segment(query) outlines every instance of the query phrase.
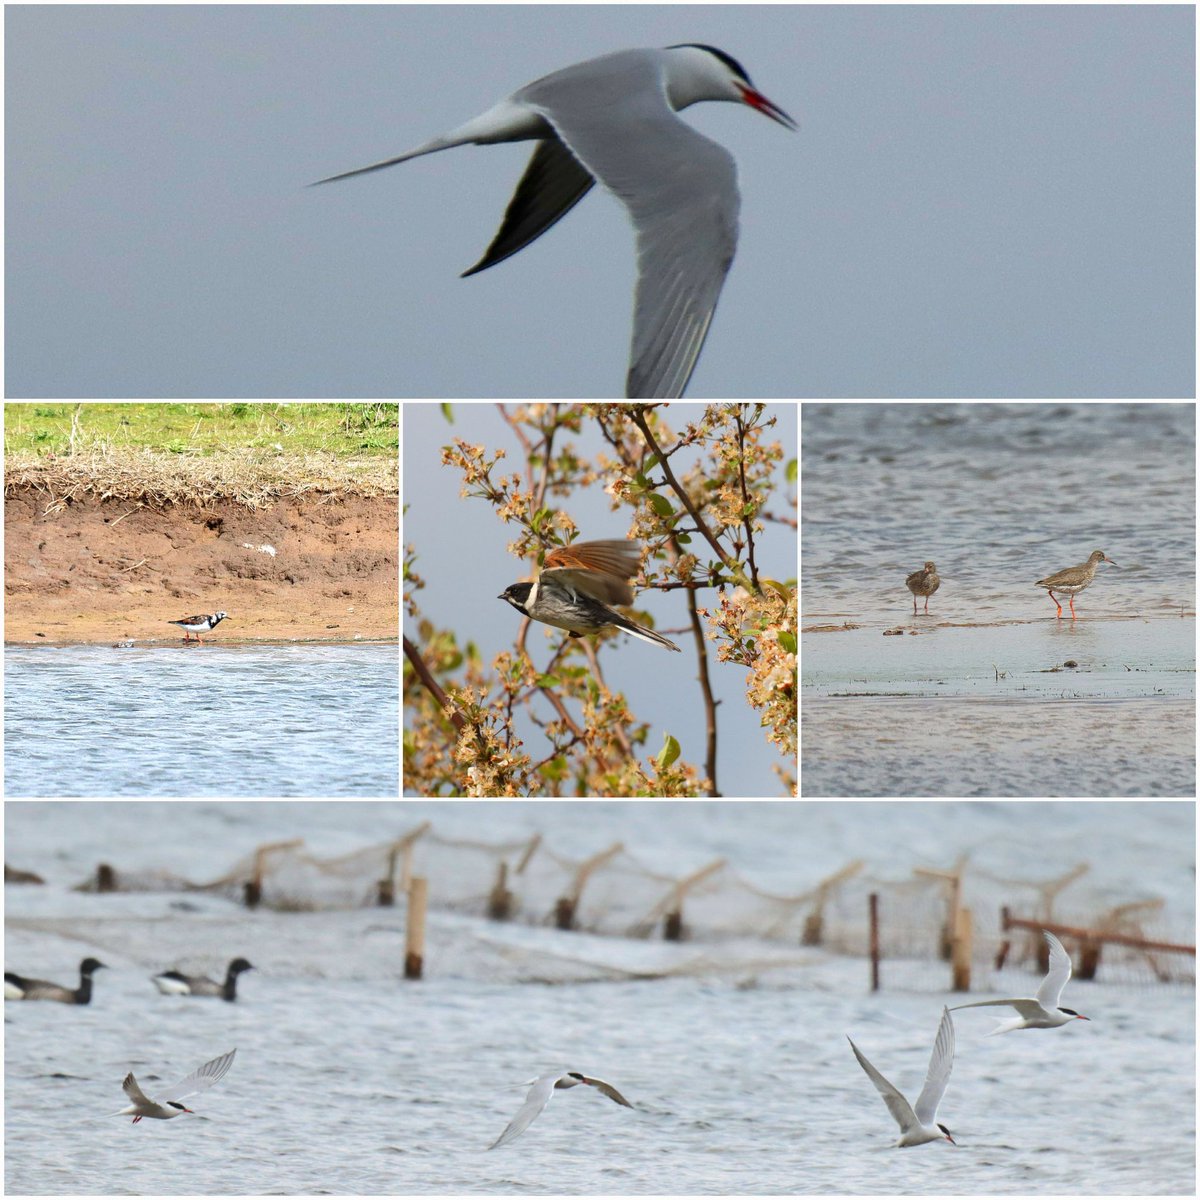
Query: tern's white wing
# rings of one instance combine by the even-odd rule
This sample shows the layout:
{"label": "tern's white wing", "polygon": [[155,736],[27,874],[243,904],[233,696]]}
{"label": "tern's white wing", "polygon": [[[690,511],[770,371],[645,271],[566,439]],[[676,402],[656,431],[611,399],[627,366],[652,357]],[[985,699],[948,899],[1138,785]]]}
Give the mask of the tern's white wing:
{"label": "tern's white wing", "polygon": [[145,1095],[140,1088],[132,1072],[130,1072],[123,1081],[122,1088],[131,1101],[135,1104],[148,1104],[152,1103]]}
{"label": "tern's white wing", "polygon": [[203,1065],[184,1079],[158,1094],[158,1100],[162,1103],[173,1100],[179,1100],[207,1089],[224,1077],[231,1065],[236,1052],[236,1048],[226,1054]]}
{"label": "tern's white wing", "polygon": [[664,58],[656,51],[631,51],[604,57],[559,71],[520,90],[512,99],[530,105],[550,123],[567,148],[595,178],[627,207],[636,232],[638,261],[633,337],[625,394],[631,398],[672,398],[682,395],[698,357],[736,247],[739,200],[733,156],[680,119],[667,101]]}
{"label": "tern's white wing", "polygon": [[1057,937],[1048,931],[1043,931],[1049,948],[1049,960],[1048,973],[1038,989],[1036,999],[1044,1008],[1052,1012],[1058,1008],[1061,994],[1072,973],[1072,966],[1070,957]]}
{"label": "tern's white wing", "polygon": [[974,1007],[1011,1007],[1027,1019],[1032,1019],[1044,1015],[1042,1007],[1037,1000],[1030,998],[1011,998],[998,1000],[975,1002],[955,1007],[949,1011],[954,1011]]}
{"label": "tern's white wing", "polygon": [[556,1082],[564,1074],[560,1071],[545,1075],[535,1080],[527,1096],[524,1104],[497,1140],[487,1148],[493,1150],[511,1141],[522,1134],[547,1105],[553,1094]]}
{"label": "tern's white wing", "polygon": [[918,1120],[923,1126],[933,1124],[940,1102],[949,1081],[953,1064],[955,1043],[953,1022],[948,1009],[944,1007],[924,1086],[916,1102],[915,1113]]}
{"label": "tern's white wing", "polygon": [[852,1040],[847,1038],[859,1063],[881,1095],[890,1113],[904,1132],[915,1126],[916,1118],[913,1109],[903,1095],[887,1080],[879,1073],[858,1049]]}

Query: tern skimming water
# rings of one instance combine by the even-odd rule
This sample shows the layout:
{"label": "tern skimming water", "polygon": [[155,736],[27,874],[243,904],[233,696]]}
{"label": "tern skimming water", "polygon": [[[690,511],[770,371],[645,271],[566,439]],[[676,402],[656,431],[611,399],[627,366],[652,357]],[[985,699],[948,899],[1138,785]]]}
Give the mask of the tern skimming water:
{"label": "tern skimming water", "polygon": [[1012,1006],[1020,1016],[1004,1021],[990,1032],[987,1036],[1023,1029],[1043,1029],[1063,1026],[1076,1019],[1091,1020],[1073,1010],[1058,1006],[1061,995],[1072,973],[1072,964],[1068,954],[1057,937],[1048,931],[1043,932],[1049,947],[1049,961],[1048,972],[1034,998],[1014,998],[979,1002],[955,1007],[952,1011],[973,1007]]}
{"label": "tern skimming water", "polygon": [[182,1105],[181,1100],[207,1089],[224,1077],[231,1065],[237,1048],[205,1064],[182,1080],[161,1092],[158,1100],[152,1100],[143,1093],[132,1072],[127,1075],[121,1086],[131,1101],[131,1105],[111,1115],[133,1115],[133,1123],[138,1123],[143,1117],[157,1119],[169,1119],[194,1111]]}
{"label": "tern skimming water", "polygon": [[944,1007],[923,1088],[914,1106],[886,1079],[872,1065],[849,1038],[850,1044],[859,1063],[883,1098],[889,1111],[900,1127],[901,1136],[895,1144],[897,1148],[906,1148],[941,1140],[955,1144],[948,1127],[935,1121],[938,1107],[947,1086],[953,1065],[954,1049],[954,1030],[949,1011]]}
{"label": "tern skimming water", "polygon": [[735,163],[729,152],[675,116],[682,108],[704,100],[742,102],[792,130],[796,122],[755,88],[744,68],[727,53],[707,45],[685,44],[617,52],[567,67],[527,85],[471,121],[404,154],[318,181],[326,183],[389,167],[413,158],[460,145],[532,140],[538,142],[490,247],[464,277],[499,263],[534,241],[579,202],[597,180],[626,206],[636,233],[638,267],[631,352],[626,382],[627,398],[672,398],[682,396],[702,348],[737,243],[739,198]]}
{"label": "tern skimming water", "polygon": [[520,1136],[546,1107],[556,1089],[567,1089],[582,1084],[594,1087],[603,1094],[622,1106],[633,1107],[616,1088],[604,1081],[575,1072],[556,1071],[544,1075],[533,1081],[525,1103],[500,1136],[487,1149],[492,1150],[508,1143]]}

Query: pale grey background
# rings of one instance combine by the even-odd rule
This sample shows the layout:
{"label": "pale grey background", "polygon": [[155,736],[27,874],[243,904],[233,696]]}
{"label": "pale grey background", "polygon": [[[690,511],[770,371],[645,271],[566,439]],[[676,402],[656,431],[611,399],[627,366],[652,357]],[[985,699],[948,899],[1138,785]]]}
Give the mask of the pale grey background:
{"label": "pale grey background", "polygon": [[[493,477],[525,473],[525,454],[493,404],[463,403],[452,405],[454,424],[447,423],[438,404],[403,405],[402,544],[412,544],[418,556],[413,569],[427,585],[415,595],[421,618],[455,633],[460,648],[473,641],[486,667],[501,649],[513,649],[523,617],[499,596],[508,585],[531,577],[532,563],[514,558],[506,549],[521,533],[517,525],[501,523],[488,502],[460,497],[462,477],[458,470],[441,466],[441,447],[458,439],[508,451]],[[601,651],[601,665],[610,690],[624,692],[634,715],[649,726],[648,742],[637,750],[642,763],[660,753],[666,732],[678,739],[683,757],[704,774],[705,719],[694,644],[681,592],[642,591],[635,606],[652,614],[656,627],[681,647],[679,654],[624,635]],[[746,705],[746,667],[716,662],[717,643],[707,642],[710,682],[719,702],[717,782],[723,797],[777,798],[786,793],[771,766],[777,762],[794,776],[798,765],[766,742],[760,714]],[[547,503],[571,513],[584,540],[626,537],[632,514],[627,507],[613,512],[602,482],[568,497],[549,497]],[[798,405],[770,404],[764,418],[776,417],[775,428],[764,431],[763,443],[779,442],[785,455],[774,477],[780,482],[767,508],[776,515],[795,517],[796,486],[784,483],[786,461],[798,455]],[[798,537],[795,529],[768,520],[754,551],[760,576],[785,581],[798,576]],[[546,665],[565,634],[534,622],[525,643],[536,665]],[[557,452],[568,442],[589,458],[607,447],[593,421],[585,420],[578,436],[560,432],[554,444]],[[516,723],[526,753],[538,762],[550,752],[543,733],[520,711]],[[702,406],[675,402],[664,416],[677,433],[702,414]],[[697,456],[687,449],[672,459],[673,470],[682,477]],[[700,607],[717,607],[716,591],[698,592]],[[417,640],[408,612],[404,614],[404,634]],[[576,649],[568,661],[586,667],[587,659]],[[692,548],[707,563],[699,538],[693,537]],[[545,720],[548,706],[540,702],[535,709]]]}
{"label": "pale grey background", "polygon": [[528,146],[461,148],[328,188],[305,190],[307,182],[395,154],[455,126],[543,73],[618,48],[700,40],[740,58],[758,86],[802,123],[794,135],[735,104],[699,104],[685,118],[736,154],[743,189],[742,242],[692,387],[693,397],[1189,396],[1193,395],[1194,267],[1193,9],[1189,6],[614,6],[7,6],[7,395],[18,397],[614,397],[624,385],[634,264],[631,233],[619,204],[597,191],[533,247],[475,279],[456,278],[487,246],[528,154]]}

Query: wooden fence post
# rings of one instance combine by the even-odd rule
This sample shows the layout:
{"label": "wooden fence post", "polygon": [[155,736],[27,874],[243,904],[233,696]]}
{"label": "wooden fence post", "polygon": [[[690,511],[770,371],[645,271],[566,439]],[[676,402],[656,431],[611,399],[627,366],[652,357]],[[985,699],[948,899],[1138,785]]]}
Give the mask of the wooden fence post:
{"label": "wooden fence post", "polygon": [[407,895],[405,979],[418,980],[422,978],[425,941],[425,928],[427,901],[427,879],[423,877],[412,877]]}
{"label": "wooden fence post", "polygon": [[961,906],[956,912],[955,930],[951,948],[952,976],[952,990],[960,992],[969,992],[971,984],[973,925],[971,909]]}
{"label": "wooden fence post", "polygon": [[877,992],[880,986],[879,971],[879,960],[880,956],[879,947],[878,893],[871,893],[869,897],[870,952],[871,964],[872,991]]}
{"label": "wooden fence post", "polygon": [[498,865],[497,877],[488,899],[487,914],[490,919],[498,921],[506,921],[510,919],[514,895],[507,887],[508,866],[506,861],[501,860]]}

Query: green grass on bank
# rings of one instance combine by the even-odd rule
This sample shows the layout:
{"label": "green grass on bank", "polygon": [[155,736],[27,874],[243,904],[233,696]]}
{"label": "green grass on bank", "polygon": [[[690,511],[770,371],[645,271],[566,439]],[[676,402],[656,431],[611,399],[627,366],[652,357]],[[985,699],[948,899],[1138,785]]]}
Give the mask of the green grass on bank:
{"label": "green grass on bank", "polygon": [[144,450],[179,456],[206,456],[246,450],[300,456],[309,454],[395,457],[398,453],[399,406],[394,403],[306,403],[248,402],[199,404],[139,403],[4,404],[5,458],[20,452],[61,456],[109,451]]}

